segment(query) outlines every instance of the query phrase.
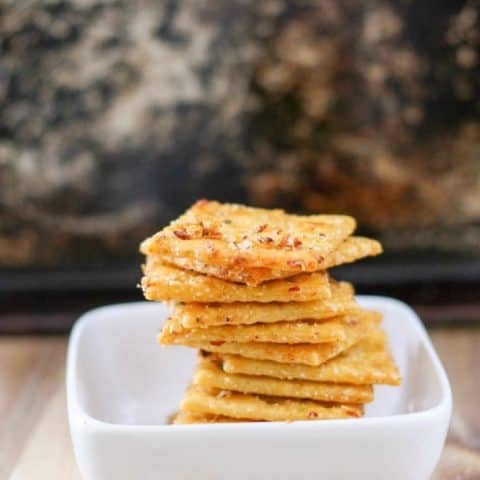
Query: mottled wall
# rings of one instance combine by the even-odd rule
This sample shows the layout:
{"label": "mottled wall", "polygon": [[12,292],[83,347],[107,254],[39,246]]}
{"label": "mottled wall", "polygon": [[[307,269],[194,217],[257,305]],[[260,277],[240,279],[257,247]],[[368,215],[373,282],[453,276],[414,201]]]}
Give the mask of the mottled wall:
{"label": "mottled wall", "polygon": [[366,229],[377,231],[389,248],[436,247],[480,253],[480,2],[471,0],[450,2],[368,0],[364,2],[319,0],[315,1],[191,0],[164,1],[56,0],[5,2],[0,0],[0,266],[94,263],[132,259],[138,240],[196,199],[204,196],[307,211],[342,211],[357,215]]}
{"label": "mottled wall", "polygon": [[480,1],[377,1],[352,2],[343,0],[338,2],[323,1],[281,22],[271,37],[254,74],[254,87],[260,106],[253,118],[252,135],[262,160],[255,170],[260,174],[248,180],[250,197],[258,202],[274,204],[286,198],[293,208],[312,211],[320,210],[345,211],[355,214],[364,226],[380,232],[388,248],[437,247],[449,250],[480,251]]}

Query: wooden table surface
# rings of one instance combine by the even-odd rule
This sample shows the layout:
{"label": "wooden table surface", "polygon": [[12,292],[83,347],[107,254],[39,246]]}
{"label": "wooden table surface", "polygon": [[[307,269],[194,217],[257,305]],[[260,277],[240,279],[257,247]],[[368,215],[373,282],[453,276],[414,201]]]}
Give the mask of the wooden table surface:
{"label": "wooden table surface", "polygon": [[[0,432],[0,479],[19,480],[81,480],[73,456],[66,416],[64,384],[64,372],[67,338],[63,336],[0,336],[0,417],[2,421]],[[439,464],[431,480],[480,480],[480,328],[467,328],[444,328],[430,330],[431,335],[450,377],[454,395],[454,409],[448,441]]]}

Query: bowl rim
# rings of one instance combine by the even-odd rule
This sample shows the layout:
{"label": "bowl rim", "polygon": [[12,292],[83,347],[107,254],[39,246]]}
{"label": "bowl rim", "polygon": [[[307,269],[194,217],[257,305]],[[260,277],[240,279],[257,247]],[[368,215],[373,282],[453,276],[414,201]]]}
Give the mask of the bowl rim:
{"label": "bowl rim", "polygon": [[202,432],[206,429],[210,431],[229,431],[233,428],[244,431],[263,430],[268,431],[282,429],[288,426],[289,431],[299,429],[356,429],[394,426],[399,424],[429,422],[438,418],[450,418],[452,407],[452,394],[448,377],[423,324],[414,310],[402,301],[391,297],[374,295],[356,295],[357,300],[391,305],[400,310],[412,321],[415,332],[426,349],[439,382],[440,390],[440,401],[432,407],[420,411],[375,417],[363,417],[356,419],[333,419],[326,422],[299,421],[291,422],[249,422],[198,424],[182,425],[150,425],[146,424],[130,425],[107,422],[94,417],[85,411],[81,406],[78,397],[77,380],[76,376],[78,355],[82,333],[92,321],[98,322],[97,314],[128,308],[158,308],[159,304],[145,301],[120,303],[102,306],[88,311],[81,315],[73,326],[69,339],[66,363],[66,380],[67,408],[70,426],[86,430],[104,433],[138,433],[153,434],[196,431]]}

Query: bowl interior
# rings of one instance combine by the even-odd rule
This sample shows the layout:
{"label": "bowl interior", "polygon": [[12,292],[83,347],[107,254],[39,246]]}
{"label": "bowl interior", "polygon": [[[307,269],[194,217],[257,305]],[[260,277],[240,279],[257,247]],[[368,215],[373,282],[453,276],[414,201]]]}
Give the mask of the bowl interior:
{"label": "bowl interior", "polygon": [[[195,351],[182,347],[161,348],[156,342],[156,336],[167,314],[166,305],[147,303],[135,303],[102,308],[88,313],[77,327],[71,346],[74,358],[67,375],[74,377],[76,401],[86,414],[100,421],[124,425],[161,425],[166,423],[169,416],[177,411],[184,390],[192,377],[195,361]],[[366,417],[388,416],[422,411],[432,408],[442,401],[441,382],[431,346],[418,319],[412,311],[399,302],[380,297],[358,297],[363,306],[382,312],[384,316],[383,328],[387,331],[394,356],[404,381],[400,387],[375,387],[375,401],[366,407]]]}

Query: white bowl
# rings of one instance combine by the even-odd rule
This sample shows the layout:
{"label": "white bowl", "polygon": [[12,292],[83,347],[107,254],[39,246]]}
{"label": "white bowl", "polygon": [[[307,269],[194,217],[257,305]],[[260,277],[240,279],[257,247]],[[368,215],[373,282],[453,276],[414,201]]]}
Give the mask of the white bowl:
{"label": "white bowl", "polygon": [[419,319],[409,307],[393,298],[359,296],[361,305],[382,312],[394,355],[403,377],[402,387],[376,387],[375,402],[368,406],[365,418],[344,420],[194,425],[177,426],[165,425],[167,417],[178,409],[183,392],[193,373],[195,352],[182,347],[160,348],[154,339],[168,312],[164,305],[151,303],[122,304],[96,309],[86,314],[77,322],[70,339],[67,370],[67,387],[69,420],[77,461],[86,480],[226,480],[296,480],[317,478],[334,479],[425,480],[432,472],[439,458],[444,442],[451,412],[451,391],[445,372]]}

